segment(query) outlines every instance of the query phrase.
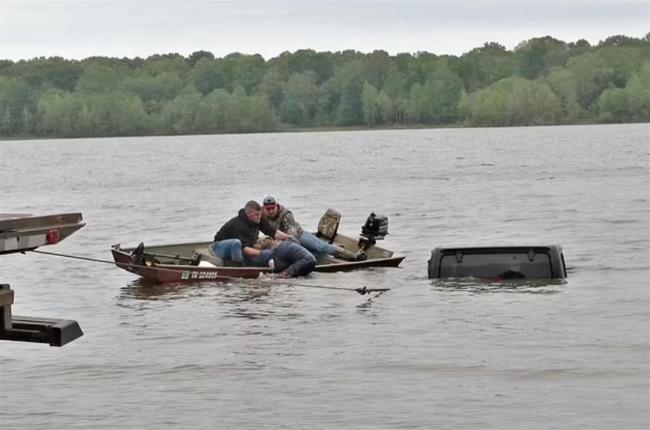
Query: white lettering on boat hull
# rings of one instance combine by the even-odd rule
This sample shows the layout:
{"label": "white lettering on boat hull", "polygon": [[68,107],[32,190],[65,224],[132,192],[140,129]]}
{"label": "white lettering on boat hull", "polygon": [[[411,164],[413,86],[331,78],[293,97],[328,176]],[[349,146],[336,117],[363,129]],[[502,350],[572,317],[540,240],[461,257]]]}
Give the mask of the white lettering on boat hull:
{"label": "white lettering on boat hull", "polygon": [[181,280],[210,280],[218,278],[218,272],[210,271],[211,272],[203,271],[183,271],[181,274]]}

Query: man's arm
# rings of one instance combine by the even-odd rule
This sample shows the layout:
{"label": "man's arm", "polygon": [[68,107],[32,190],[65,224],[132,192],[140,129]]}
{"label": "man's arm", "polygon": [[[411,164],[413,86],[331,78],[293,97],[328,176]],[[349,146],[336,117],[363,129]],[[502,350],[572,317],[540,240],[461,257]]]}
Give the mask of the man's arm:
{"label": "man's arm", "polygon": [[214,241],[218,241],[233,238],[232,235],[233,236],[231,231],[234,223],[233,219],[231,219],[222,226],[215,235],[214,237]]}
{"label": "man's arm", "polygon": [[268,236],[275,238],[277,238],[276,235],[279,230],[274,227],[269,223],[267,219],[263,218],[262,218],[260,222],[260,226],[259,227],[260,231]]}
{"label": "man's arm", "polygon": [[282,219],[279,226],[279,229],[288,234],[295,235],[294,237],[298,237],[302,233],[302,229],[299,223],[295,219],[293,215],[292,211],[288,210],[282,215]]}
{"label": "man's arm", "polygon": [[287,234],[279,230],[276,230],[276,232],[274,236],[273,235],[274,239],[279,240],[292,240],[294,239],[293,236]]}
{"label": "man's arm", "polygon": [[273,238],[277,240],[292,240],[293,236],[285,233],[279,229],[274,228],[267,220],[263,218],[260,224],[260,231]]}
{"label": "man's arm", "polygon": [[262,252],[260,250],[253,247],[244,246],[242,249],[244,255],[250,258],[259,256]]}

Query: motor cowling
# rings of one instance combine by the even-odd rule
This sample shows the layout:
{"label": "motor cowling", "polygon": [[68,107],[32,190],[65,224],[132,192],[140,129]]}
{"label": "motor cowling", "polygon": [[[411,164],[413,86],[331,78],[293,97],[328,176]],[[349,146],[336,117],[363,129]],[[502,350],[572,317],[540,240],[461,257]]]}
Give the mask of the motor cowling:
{"label": "motor cowling", "polygon": [[367,219],[364,225],[362,226],[361,235],[371,241],[374,241],[384,239],[387,234],[388,236],[388,218],[383,215],[378,215],[372,212]]}

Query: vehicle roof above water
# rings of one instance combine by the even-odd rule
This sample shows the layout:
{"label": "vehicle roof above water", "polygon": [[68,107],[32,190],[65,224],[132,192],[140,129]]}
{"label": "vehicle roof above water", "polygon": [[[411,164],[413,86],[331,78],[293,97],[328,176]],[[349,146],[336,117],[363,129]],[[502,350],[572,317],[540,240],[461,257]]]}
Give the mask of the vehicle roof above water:
{"label": "vehicle roof above water", "polygon": [[537,279],[542,278],[557,279],[566,278],[566,269],[561,245],[537,245],[525,246],[521,245],[506,246],[453,247],[433,248],[428,266],[428,274],[430,278],[472,277],[483,278],[510,279]]}
{"label": "vehicle roof above water", "polygon": [[561,250],[562,248],[560,244],[536,245],[518,244],[516,245],[506,245],[484,246],[486,245],[478,246],[451,246],[435,247],[434,250],[447,251],[452,251],[461,250],[465,252],[469,252],[474,250],[481,251],[491,251],[498,252],[506,250],[532,249],[535,250],[539,249],[542,250],[556,249]]}

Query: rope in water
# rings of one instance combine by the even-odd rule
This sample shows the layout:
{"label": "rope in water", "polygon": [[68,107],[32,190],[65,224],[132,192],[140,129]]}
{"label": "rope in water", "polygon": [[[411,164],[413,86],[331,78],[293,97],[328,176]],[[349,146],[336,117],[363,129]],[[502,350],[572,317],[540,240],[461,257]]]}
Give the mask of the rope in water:
{"label": "rope in water", "polygon": [[[359,288],[334,287],[328,286],[305,284],[298,283],[280,279],[245,279],[231,276],[219,275],[220,278],[241,282],[261,284],[268,283],[273,283],[306,288],[327,289],[332,290],[353,291],[362,295],[377,292],[381,294],[391,288],[369,288],[365,287]],[[115,265],[121,267],[146,268],[150,269],[152,267],[130,263],[121,263],[113,261],[73,255],[37,250],[30,250],[30,252],[67,258],[76,259],[99,263]],[[156,270],[177,272],[177,270],[155,266]]]}

